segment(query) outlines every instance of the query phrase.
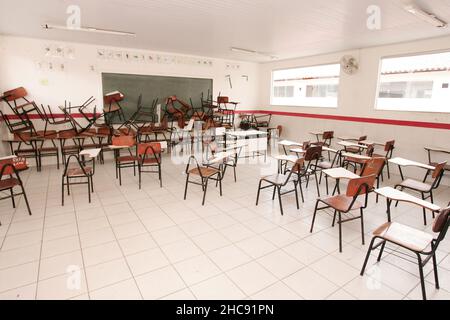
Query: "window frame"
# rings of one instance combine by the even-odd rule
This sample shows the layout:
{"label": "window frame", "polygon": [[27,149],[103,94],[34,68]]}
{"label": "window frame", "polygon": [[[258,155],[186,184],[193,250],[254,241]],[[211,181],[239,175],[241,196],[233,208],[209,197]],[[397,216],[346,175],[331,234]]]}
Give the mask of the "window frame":
{"label": "window frame", "polygon": [[435,114],[442,114],[446,115],[450,114],[450,110],[448,111],[424,110],[415,110],[395,108],[396,107],[390,108],[383,108],[378,106],[379,93],[381,82],[381,71],[383,59],[398,58],[403,58],[410,57],[427,55],[443,53],[450,53],[450,46],[449,48],[443,49],[432,50],[415,52],[404,53],[382,56],[380,56],[378,63],[377,73],[376,88],[374,95],[374,110],[381,112],[409,112]]}
{"label": "window frame", "polygon": [[[341,88],[340,83],[341,85],[341,80],[342,72],[339,61],[334,60],[329,62],[317,64],[307,65],[296,66],[285,68],[277,68],[271,70],[270,91],[270,106],[279,107],[296,107],[311,108],[328,109],[332,109],[334,110],[339,109],[339,105]],[[310,105],[288,104],[275,104],[273,100],[275,98],[273,94],[274,92],[274,73],[277,71],[291,70],[294,69],[309,68],[326,66],[329,65],[339,65],[338,87],[336,101],[336,106],[318,106]],[[294,91],[295,93],[295,88]]]}

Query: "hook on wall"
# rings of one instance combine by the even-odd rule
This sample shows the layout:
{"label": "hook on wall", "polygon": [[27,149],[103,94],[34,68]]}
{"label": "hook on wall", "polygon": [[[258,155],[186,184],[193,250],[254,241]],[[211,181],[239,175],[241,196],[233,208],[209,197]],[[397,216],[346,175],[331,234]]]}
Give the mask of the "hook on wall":
{"label": "hook on wall", "polygon": [[230,89],[234,88],[232,86],[231,75],[226,75],[226,78],[228,78],[229,86],[230,84]]}

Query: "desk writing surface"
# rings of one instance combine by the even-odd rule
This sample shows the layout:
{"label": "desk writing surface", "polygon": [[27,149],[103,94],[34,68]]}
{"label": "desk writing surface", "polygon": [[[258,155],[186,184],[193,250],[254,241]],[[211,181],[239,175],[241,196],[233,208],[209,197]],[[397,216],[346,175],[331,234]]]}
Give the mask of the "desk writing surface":
{"label": "desk writing surface", "polygon": [[395,200],[412,203],[433,211],[437,211],[441,209],[440,207],[427,201],[421,199],[404,192],[391,187],[381,187],[383,188],[375,189],[374,192],[389,199]]}
{"label": "desk writing surface", "polygon": [[288,140],[283,140],[277,143],[280,145],[285,146],[302,146],[302,144],[300,143]]}
{"label": "desk writing surface", "polygon": [[382,146],[386,145],[384,143],[368,140],[362,140],[364,141],[359,141],[360,144],[369,145],[375,145]]}
{"label": "desk writing surface", "polygon": [[274,156],[275,159],[281,161],[286,161],[295,163],[299,158],[297,156],[293,155],[277,155],[279,156]]}
{"label": "desk writing surface", "polygon": [[347,136],[341,136],[337,138],[344,141],[358,141],[358,138],[357,137]]}
{"label": "desk writing surface", "polygon": [[92,158],[96,158],[99,154],[101,151],[101,149],[100,148],[96,148],[94,149],[86,149],[82,150],[79,154],[82,156],[84,155],[89,157]]}
{"label": "desk writing surface", "polygon": [[418,167],[429,170],[433,170],[436,168],[427,164],[422,163],[407,159],[399,157],[396,157],[388,160],[389,162],[403,167],[404,166],[413,166]]}
{"label": "desk writing surface", "polygon": [[427,146],[423,148],[426,149],[424,150],[431,151],[445,153],[450,154],[450,148],[439,147]]}
{"label": "desk writing surface", "polygon": [[300,148],[292,148],[291,147],[290,152],[299,153],[305,153],[306,151],[304,149]]}
{"label": "desk writing surface", "polygon": [[231,131],[227,132],[227,135],[238,137],[245,137],[255,135],[267,135],[267,132],[255,130],[250,130],[244,131]]}
{"label": "desk writing surface", "polygon": [[15,155],[8,155],[10,156],[0,157],[0,161],[3,160],[8,160],[17,158],[17,156]]}
{"label": "desk writing surface", "polygon": [[341,156],[346,157],[358,159],[363,160],[370,160],[371,158],[371,157],[363,155],[356,154],[352,153],[343,152],[341,155]]}
{"label": "desk writing surface", "polygon": [[325,146],[322,146],[322,151],[337,153],[339,151]]}
{"label": "desk writing surface", "polygon": [[352,172],[344,168],[339,167],[335,168],[327,169],[323,170],[323,173],[332,178],[337,179],[351,179],[360,178],[360,176],[355,174]]}
{"label": "desk writing surface", "polygon": [[364,145],[348,141],[341,141],[337,143],[340,145],[346,147],[357,147],[363,149],[367,149],[367,145]]}

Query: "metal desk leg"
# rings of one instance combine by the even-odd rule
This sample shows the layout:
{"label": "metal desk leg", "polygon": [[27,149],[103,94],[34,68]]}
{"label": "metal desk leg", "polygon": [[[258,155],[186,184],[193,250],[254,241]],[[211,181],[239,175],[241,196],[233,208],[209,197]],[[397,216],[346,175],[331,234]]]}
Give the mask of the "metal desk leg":
{"label": "metal desk leg", "polygon": [[404,177],[401,166],[399,164],[398,166],[399,170],[402,181],[404,180]]}
{"label": "metal desk leg", "polygon": [[387,212],[386,210],[387,214],[388,222],[391,222],[391,212],[390,207],[391,209],[391,202],[393,201],[388,198],[386,198],[387,208]]}

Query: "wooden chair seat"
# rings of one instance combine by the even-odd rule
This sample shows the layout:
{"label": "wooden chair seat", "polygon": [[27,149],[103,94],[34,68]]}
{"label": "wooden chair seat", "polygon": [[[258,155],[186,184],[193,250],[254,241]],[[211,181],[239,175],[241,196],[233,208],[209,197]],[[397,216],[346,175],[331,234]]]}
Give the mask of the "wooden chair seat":
{"label": "wooden chair seat", "polygon": [[288,180],[289,175],[285,174],[276,174],[262,178],[262,180],[270,183],[276,185],[281,185],[285,184],[286,180],[287,178]]}
{"label": "wooden chair seat", "polygon": [[200,175],[204,177],[210,177],[220,172],[219,171],[219,170],[214,168],[208,167],[203,167],[199,168],[194,168],[188,171],[190,175],[191,174],[196,175]]}
{"label": "wooden chair seat", "polygon": [[374,231],[373,235],[405,247],[413,251],[422,252],[429,246],[433,239],[432,235],[427,233],[396,222],[387,222]]}
{"label": "wooden chair seat", "polygon": [[87,175],[91,175],[93,173],[93,169],[90,167],[85,167],[84,169],[84,173],[83,170],[80,168],[76,168],[68,169],[67,172],[67,176],[72,177],[84,177],[86,172]]}
{"label": "wooden chair seat", "polygon": [[[344,195],[340,194],[342,195],[338,195],[320,200],[322,201],[333,208],[337,210],[342,212],[346,212],[350,206],[351,202],[353,201],[353,197],[348,196]],[[361,202],[357,201],[355,201],[351,209],[352,210],[359,209],[365,206]]]}
{"label": "wooden chair seat", "polygon": [[428,184],[412,179],[407,179],[405,180],[399,184],[399,186],[415,190],[422,192],[428,192],[431,188],[432,187]]}
{"label": "wooden chair seat", "polygon": [[18,179],[14,178],[10,178],[6,179],[0,180],[0,191],[12,188],[16,186],[20,185],[20,181]]}
{"label": "wooden chair seat", "polygon": [[138,161],[138,157],[134,156],[130,156],[132,155],[128,156],[121,156],[117,158],[117,162],[120,163],[131,163],[137,161]]}

